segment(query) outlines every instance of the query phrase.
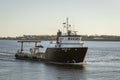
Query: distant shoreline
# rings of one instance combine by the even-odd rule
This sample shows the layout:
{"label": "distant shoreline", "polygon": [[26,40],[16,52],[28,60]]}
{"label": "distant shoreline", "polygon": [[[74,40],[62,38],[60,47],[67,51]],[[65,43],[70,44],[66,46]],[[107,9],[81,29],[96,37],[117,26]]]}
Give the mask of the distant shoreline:
{"label": "distant shoreline", "polygon": [[[36,35],[22,35],[24,36],[16,37],[0,37],[0,40],[38,40],[45,41],[52,40],[56,40],[56,35],[38,35],[40,36]],[[92,35],[91,36],[85,35],[79,35],[81,36],[83,41],[120,41],[120,36],[113,36],[109,35],[111,36],[105,35],[96,36]]]}

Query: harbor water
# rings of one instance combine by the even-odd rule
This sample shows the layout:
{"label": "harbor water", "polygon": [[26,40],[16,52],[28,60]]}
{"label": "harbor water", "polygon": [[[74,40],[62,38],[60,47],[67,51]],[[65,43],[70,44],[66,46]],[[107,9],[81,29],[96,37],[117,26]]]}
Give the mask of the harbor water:
{"label": "harbor water", "polygon": [[[47,63],[41,62],[20,60],[16,60],[14,56],[20,46],[21,45],[16,42],[18,41],[12,40],[0,40],[0,80],[119,80],[120,78],[120,42],[100,41],[85,41],[85,45],[83,46],[87,46],[89,48],[86,56],[85,61],[83,64],[79,63],[80,64],[70,64],[52,63]],[[47,46],[51,46],[48,44],[52,42],[49,41],[43,41],[39,44],[41,44],[45,47],[44,48],[40,50],[44,52],[47,47]],[[29,48],[31,48],[33,44],[28,43],[24,45],[26,47],[24,48],[26,52],[29,52]]]}

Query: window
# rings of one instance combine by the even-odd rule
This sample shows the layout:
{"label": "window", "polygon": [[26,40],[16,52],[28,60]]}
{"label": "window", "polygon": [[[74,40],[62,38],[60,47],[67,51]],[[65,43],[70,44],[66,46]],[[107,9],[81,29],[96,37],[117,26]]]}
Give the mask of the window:
{"label": "window", "polygon": [[68,37],[68,40],[70,40],[70,37]]}

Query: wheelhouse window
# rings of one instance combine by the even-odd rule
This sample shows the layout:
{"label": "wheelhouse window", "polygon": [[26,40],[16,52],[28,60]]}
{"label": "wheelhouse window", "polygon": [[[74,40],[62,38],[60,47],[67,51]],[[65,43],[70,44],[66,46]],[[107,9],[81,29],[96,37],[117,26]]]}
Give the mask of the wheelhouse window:
{"label": "wheelhouse window", "polygon": [[68,37],[68,40],[70,40],[70,37]]}
{"label": "wheelhouse window", "polygon": [[59,40],[80,40],[80,37],[59,37]]}
{"label": "wheelhouse window", "polygon": [[76,40],[80,40],[79,36],[78,38],[77,36]]}

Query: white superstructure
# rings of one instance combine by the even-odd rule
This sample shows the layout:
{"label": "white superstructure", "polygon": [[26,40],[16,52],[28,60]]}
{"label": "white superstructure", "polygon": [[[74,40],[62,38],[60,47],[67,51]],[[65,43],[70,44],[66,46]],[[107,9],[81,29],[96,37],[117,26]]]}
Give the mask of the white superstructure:
{"label": "white superstructure", "polygon": [[60,43],[60,47],[83,47],[83,42],[81,41],[81,37],[77,36],[70,36],[66,37],[68,36],[64,37],[61,36],[61,38],[60,36],[58,41],[60,42],[59,45]]}
{"label": "white superstructure", "polygon": [[82,40],[81,42],[82,37],[76,34],[77,31],[72,31],[68,29],[72,26],[68,24],[68,17],[66,23],[62,23],[64,24],[64,28],[66,28],[66,33],[61,34],[63,33],[59,30],[57,34],[57,42],[55,46],[56,47],[60,48],[64,48],[67,47],[65,48],[79,47],[83,47],[83,43],[84,44]]}

